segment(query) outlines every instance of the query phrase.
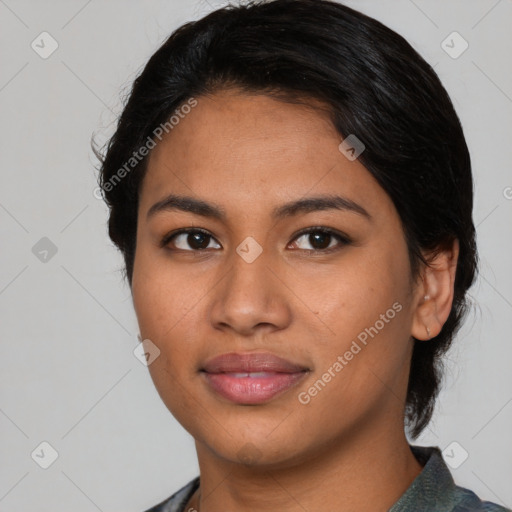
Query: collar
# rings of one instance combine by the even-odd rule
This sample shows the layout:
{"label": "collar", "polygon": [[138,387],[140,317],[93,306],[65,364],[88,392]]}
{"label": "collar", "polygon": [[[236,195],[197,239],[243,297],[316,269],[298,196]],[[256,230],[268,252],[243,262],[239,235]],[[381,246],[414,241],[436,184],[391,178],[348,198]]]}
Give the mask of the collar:
{"label": "collar", "polygon": [[415,479],[406,491],[394,505],[389,510],[389,512],[407,512],[413,510],[416,512],[425,512],[433,510],[437,512],[451,512],[456,504],[456,495],[457,487],[438,447],[410,446],[411,450],[418,461],[423,466],[423,470]]}
{"label": "collar", "polygon": [[[476,494],[469,490],[456,485],[448,467],[443,459],[441,451],[438,447],[410,446],[411,451],[423,468],[421,472],[395,504],[387,512],[478,512],[512,512],[511,510],[489,502],[482,503]],[[185,507],[188,501],[199,485],[200,477],[198,476],[165,501],[146,511],[147,512],[186,512]]]}

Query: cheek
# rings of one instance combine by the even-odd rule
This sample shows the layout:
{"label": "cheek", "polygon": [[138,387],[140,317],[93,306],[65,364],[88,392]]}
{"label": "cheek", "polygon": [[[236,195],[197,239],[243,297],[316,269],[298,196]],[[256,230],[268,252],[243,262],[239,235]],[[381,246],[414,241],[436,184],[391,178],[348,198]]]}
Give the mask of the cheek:
{"label": "cheek", "polygon": [[330,269],[329,273],[317,282],[310,295],[311,309],[317,313],[323,323],[315,323],[326,335],[317,337],[318,341],[315,346],[316,357],[315,379],[330,371],[336,374],[335,383],[332,387],[340,397],[355,396],[361,392],[379,394],[382,390],[383,382],[387,382],[392,387],[403,378],[411,348],[409,341],[411,324],[409,266],[406,247],[394,249],[380,245],[377,250],[355,251],[343,261],[343,265]]}
{"label": "cheek", "polygon": [[190,377],[186,370],[190,373],[190,359],[197,347],[197,339],[202,337],[201,330],[203,326],[198,323],[200,318],[205,317],[201,309],[205,305],[204,297],[207,292],[203,277],[172,269],[165,257],[156,256],[154,250],[147,249],[141,244],[137,250],[132,283],[133,302],[142,338],[151,340],[161,353],[148,368],[157,389],[165,403],[169,406],[168,400],[175,403],[180,395],[179,391]]}
{"label": "cheek", "polygon": [[153,340],[157,345],[170,337],[181,336],[180,332],[188,320],[188,314],[200,299],[202,291],[192,284],[193,279],[182,272],[173,272],[165,258],[160,255],[156,258],[154,252],[141,246],[137,249],[132,282],[132,293],[134,306],[142,336]]}
{"label": "cheek", "polygon": [[190,393],[190,364],[191,348],[198,333],[197,322],[193,317],[194,308],[199,299],[189,286],[184,286],[179,274],[166,272],[153,262],[145,261],[142,252],[134,269],[132,290],[134,306],[142,338],[151,340],[159,350],[159,354],[148,367],[151,378],[162,401],[173,415],[179,418],[185,429],[193,429],[197,421],[197,404]]}
{"label": "cheek", "polygon": [[[409,270],[408,263],[400,254],[395,256],[391,252],[366,250],[368,251],[354,251],[337,266],[331,268],[309,291],[311,309],[317,313],[339,340],[351,339],[376,323],[381,327],[384,320],[387,331],[389,325],[399,323],[405,315],[396,313],[397,305],[393,310],[393,304],[399,303],[404,312],[409,294]],[[303,291],[307,289],[307,283],[301,280]],[[385,316],[380,322],[381,315]]]}

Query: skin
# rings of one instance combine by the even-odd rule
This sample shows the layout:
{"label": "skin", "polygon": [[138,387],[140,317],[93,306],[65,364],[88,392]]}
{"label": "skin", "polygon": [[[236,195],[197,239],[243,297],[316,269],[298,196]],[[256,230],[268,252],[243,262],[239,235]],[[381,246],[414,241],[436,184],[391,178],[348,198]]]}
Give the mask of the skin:
{"label": "skin", "polygon": [[[413,336],[423,341],[438,334],[451,309],[458,244],[440,254],[413,280],[403,230],[392,200],[358,160],[350,161],[337,149],[342,139],[314,100],[311,107],[282,102],[267,96],[228,90],[198,98],[198,104],[152,151],[140,193],[136,252],[132,284],[133,301],[143,339],[150,339],[161,352],[148,369],[164,404],[195,439],[201,478],[200,492],[188,504],[202,512],[241,511],[388,510],[401,496],[421,470],[408,445],[402,425]],[[211,391],[199,370],[208,359],[227,352],[269,352],[308,367],[310,371],[298,385],[261,405],[238,405]],[[397,302],[403,307],[306,405],[299,402],[298,393],[306,391],[350,348],[352,341]],[[271,215],[274,208],[294,200],[335,193],[356,202],[370,214],[371,219],[352,211],[333,209],[304,212],[276,220]],[[220,220],[175,209],[147,216],[150,207],[171,193],[201,199],[225,209],[226,219]],[[352,240],[347,245],[331,236],[322,247],[309,235],[295,235],[300,229],[320,226],[334,229]],[[178,228],[199,228],[209,231],[201,252],[185,233],[163,248],[159,242]],[[250,235],[264,251],[249,264],[235,250]]]}

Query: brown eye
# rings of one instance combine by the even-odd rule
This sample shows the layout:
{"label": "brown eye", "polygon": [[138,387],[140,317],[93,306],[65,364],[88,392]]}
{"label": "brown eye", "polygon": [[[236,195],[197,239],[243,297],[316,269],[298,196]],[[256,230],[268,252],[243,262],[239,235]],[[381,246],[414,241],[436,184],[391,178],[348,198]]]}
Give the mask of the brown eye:
{"label": "brown eye", "polygon": [[[346,237],[329,229],[309,228],[308,230],[304,231],[297,237],[295,239],[294,245],[296,245],[298,249],[313,251],[327,251],[339,248],[350,243],[350,240]],[[306,247],[309,243],[310,247]]]}
{"label": "brown eye", "polygon": [[215,239],[206,231],[194,229],[196,230],[182,230],[167,237],[163,240],[162,245],[163,246],[173,245],[172,249],[184,250],[185,251],[199,251],[211,248],[221,248],[217,243],[217,247],[210,247],[210,243]]}

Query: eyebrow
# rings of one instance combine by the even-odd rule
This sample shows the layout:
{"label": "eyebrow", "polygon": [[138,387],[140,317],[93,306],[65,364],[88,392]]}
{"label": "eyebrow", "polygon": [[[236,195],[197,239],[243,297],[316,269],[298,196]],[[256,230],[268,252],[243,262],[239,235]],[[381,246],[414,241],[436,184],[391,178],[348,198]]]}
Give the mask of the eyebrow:
{"label": "eyebrow", "polygon": [[[372,216],[359,204],[347,198],[337,195],[323,195],[321,196],[304,198],[287,203],[275,208],[272,212],[272,218],[277,219],[318,211],[333,209],[350,212],[360,215],[372,221]],[[171,194],[152,205],[148,211],[146,217],[148,219],[158,213],[176,210],[193,213],[200,216],[212,218],[223,221],[227,218],[226,211],[218,205],[188,196],[182,196]]]}

